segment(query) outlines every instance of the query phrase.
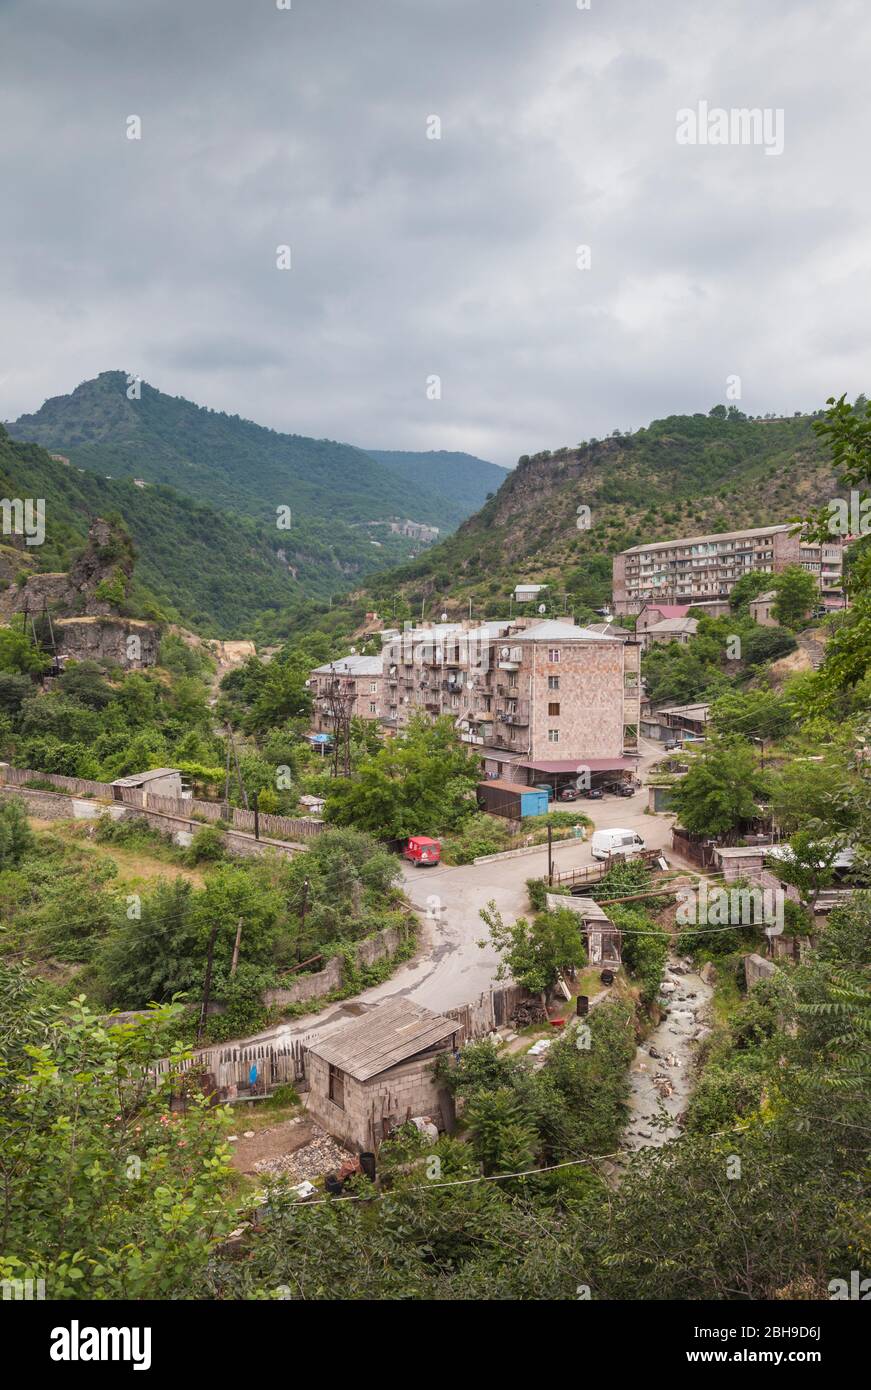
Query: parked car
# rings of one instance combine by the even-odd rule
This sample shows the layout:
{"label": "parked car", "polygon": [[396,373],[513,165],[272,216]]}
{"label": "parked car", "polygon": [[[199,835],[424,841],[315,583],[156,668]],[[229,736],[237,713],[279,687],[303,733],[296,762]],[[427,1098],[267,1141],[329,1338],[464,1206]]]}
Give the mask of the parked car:
{"label": "parked car", "polygon": [[591,787],[583,791],[582,795],[588,799],[603,799],[603,790],[599,787]]}
{"label": "parked car", "polygon": [[682,740],[669,740],[664,744],[665,751],[681,750],[683,746]]}
{"label": "parked car", "polygon": [[547,792],[549,801],[554,799],[555,792],[553,786],[549,784],[534,784],[536,790],[544,791]]}
{"label": "parked car", "polygon": [[619,781],[607,784],[603,789],[609,794],[625,797],[630,797],[634,795],[635,788],[633,784],[625,781]]}
{"label": "parked car", "polygon": [[594,831],[591,843],[592,858],[603,860],[615,855],[630,855],[644,849],[644,839],[638,834],[628,829],[617,828]]}
{"label": "parked car", "polygon": [[440,863],[441,847],[440,841],[426,836],[412,836],[408,841],[403,851],[403,857],[419,866],[434,865]]}
{"label": "parked car", "polygon": [[569,786],[562,789],[559,793],[558,800],[568,802],[578,799],[582,794],[579,788],[573,786]]}

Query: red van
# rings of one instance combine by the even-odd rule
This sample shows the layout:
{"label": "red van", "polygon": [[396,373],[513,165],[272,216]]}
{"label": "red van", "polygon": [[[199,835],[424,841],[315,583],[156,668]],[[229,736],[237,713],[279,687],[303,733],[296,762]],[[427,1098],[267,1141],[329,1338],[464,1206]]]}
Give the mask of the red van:
{"label": "red van", "polygon": [[418,865],[432,865],[440,863],[441,846],[440,841],[426,836],[412,836],[408,841],[403,851],[403,856],[410,861]]}

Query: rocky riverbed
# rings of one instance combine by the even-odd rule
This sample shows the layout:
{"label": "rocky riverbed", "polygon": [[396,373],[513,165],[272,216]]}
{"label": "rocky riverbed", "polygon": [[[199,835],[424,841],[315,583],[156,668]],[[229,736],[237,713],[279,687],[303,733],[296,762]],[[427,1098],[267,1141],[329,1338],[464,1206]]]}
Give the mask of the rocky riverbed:
{"label": "rocky riverbed", "polygon": [[629,1119],[624,1133],[622,1147],[632,1151],[651,1146],[660,1147],[680,1134],[679,1117],[685,1109],[694,1084],[695,1055],[700,1041],[710,1030],[709,1018],[712,987],[687,961],[672,955],[667,962],[660,997],[668,1011],[652,1034],[639,1048],[630,1069]]}

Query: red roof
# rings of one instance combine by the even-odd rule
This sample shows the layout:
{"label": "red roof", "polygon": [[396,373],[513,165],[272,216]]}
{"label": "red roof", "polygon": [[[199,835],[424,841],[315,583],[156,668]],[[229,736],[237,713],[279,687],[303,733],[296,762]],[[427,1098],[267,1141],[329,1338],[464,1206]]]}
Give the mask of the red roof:
{"label": "red roof", "polygon": [[663,604],[651,601],[645,604],[645,609],[658,611],[664,619],[685,617],[689,612],[691,605],[687,604],[685,605]]}
{"label": "red roof", "polygon": [[588,769],[592,772],[625,770],[634,769],[636,759],[619,757],[621,758],[607,758],[579,759],[559,761],[522,761],[517,765],[540,773],[579,773],[581,769]]}

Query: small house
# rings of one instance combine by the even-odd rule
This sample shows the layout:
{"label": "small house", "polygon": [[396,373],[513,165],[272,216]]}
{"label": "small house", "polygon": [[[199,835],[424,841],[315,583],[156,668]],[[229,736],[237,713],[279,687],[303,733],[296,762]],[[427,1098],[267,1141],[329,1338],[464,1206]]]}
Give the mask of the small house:
{"label": "small house", "polygon": [[310,1045],[308,1113],[339,1141],[360,1151],[374,1148],[394,1126],[420,1116],[428,1116],[441,1131],[452,1123],[453,1112],[449,1096],[436,1082],[432,1066],[439,1055],[454,1048],[462,1025],[407,999],[397,998],[384,1001],[345,1027]]}
{"label": "small house", "polygon": [[764,626],[778,626],[777,620],[773,615],[773,609],[777,599],[777,593],[774,589],[761,593],[749,603],[749,609],[750,615],[757,624]]}
{"label": "small house", "polygon": [[182,795],[182,785],[181,772],[175,769],[161,768],[116,779],[112,783],[114,800],[119,801],[123,800],[122,789],[133,789],[147,794],[180,799]]}
{"label": "small house", "polygon": [[515,602],[522,603],[535,601],[549,586],[546,584],[528,584],[520,583],[515,586],[513,596]]}

